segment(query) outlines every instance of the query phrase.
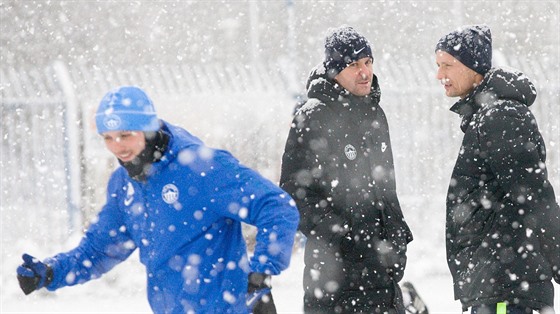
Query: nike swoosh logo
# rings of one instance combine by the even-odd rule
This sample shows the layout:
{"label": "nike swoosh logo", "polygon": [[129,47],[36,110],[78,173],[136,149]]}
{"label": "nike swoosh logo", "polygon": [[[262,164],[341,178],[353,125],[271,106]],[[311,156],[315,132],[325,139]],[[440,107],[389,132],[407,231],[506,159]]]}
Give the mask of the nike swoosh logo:
{"label": "nike swoosh logo", "polygon": [[364,51],[365,47],[362,47],[362,48],[356,51],[357,50],[354,50],[354,54],[359,54],[363,49]]}
{"label": "nike swoosh logo", "polygon": [[255,302],[259,296],[260,295],[256,294],[251,297],[251,298],[246,301],[246,306],[252,306]]}
{"label": "nike swoosh logo", "polygon": [[124,202],[125,206],[129,206],[132,202],[134,198],[132,197],[128,199],[125,199]]}

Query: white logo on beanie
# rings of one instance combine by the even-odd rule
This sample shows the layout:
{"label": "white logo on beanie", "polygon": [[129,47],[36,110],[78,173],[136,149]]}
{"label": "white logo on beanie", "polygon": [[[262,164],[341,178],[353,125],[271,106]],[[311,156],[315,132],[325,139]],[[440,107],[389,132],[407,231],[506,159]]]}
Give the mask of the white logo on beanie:
{"label": "white logo on beanie", "polygon": [[168,204],[172,204],[176,202],[178,200],[179,192],[178,188],[173,184],[168,184],[163,187],[162,192],[162,199]]}
{"label": "white logo on beanie", "polygon": [[356,148],[353,145],[349,144],[345,146],[344,150],[346,157],[350,160],[354,160],[357,156],[357,152]]}
{"label": "white logo on beanie", "polygon": [[366,48],[365,46],[361,48],[362,49],[356,50],[354,48],[354,54],[356,54],[356,55],[360,53],[360,52]]}
{"label": "white logo on beanie", "polygon": [[112,130],[116,129],[120,126],[122,122],[120,117],[116,115],[112,114],[104,118],[103,123],[107,129]]}

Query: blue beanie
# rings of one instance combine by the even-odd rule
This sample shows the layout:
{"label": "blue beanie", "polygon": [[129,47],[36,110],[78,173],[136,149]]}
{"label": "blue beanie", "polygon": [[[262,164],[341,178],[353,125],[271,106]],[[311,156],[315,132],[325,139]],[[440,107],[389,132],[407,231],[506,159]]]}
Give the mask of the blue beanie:
{"label": "blue beanie", "polygon": [[330,29],[325,41],[325,59],[324,64],[330,78],[333,78],[350,64],[359,60],[365,57],[373,58],[370,45],[367,39],[361,35],[353,28],[349,26],[342,26],[335,29]]}
{"label": "blue beanie", "polygon": [[463,64],[481,75],[485,75],[490,69],[492,65],[492,43],[491,32],[488,26],[484,25],[474,25],[470,26],[465,26],[460,29],[450,33],[442,37],[437,44],[435,51],[443,51],[449,53]]}
{"label": "blue beanie", "polygon": [[132,86],[121,86],[107,93],[101,101],[95,116],[97,129],[99,134],[110,131],[155,131],[159,130],[160,126],[152,101],[142,89]]}

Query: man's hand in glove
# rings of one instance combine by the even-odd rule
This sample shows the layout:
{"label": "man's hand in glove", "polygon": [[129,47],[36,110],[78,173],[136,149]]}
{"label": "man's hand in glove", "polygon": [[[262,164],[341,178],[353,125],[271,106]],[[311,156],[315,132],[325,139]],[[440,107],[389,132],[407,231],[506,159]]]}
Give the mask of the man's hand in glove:
{"label": "man's hand in glove", "polygon": [[17,277],[20,286],[24,293],[27,295],[34,291],[46,286],[50,284],[53,278],[53,273],[52,268],[33,257],[25,253],[22,257],[24,262],[22,265],[17,268]]}
{"label": "man's hand in glove", "polygon": [[250,273],[249,276],[248,290],[247,301],[247,306],[253,314],[276,314],[276,308],[272,297],[271,290],[271,276],[261,273]]}

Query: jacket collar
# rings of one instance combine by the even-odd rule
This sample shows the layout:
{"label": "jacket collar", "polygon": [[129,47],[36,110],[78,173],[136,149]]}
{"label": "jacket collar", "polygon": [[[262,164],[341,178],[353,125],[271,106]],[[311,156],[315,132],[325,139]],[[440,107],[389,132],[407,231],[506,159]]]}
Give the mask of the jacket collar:
{"label": "jacket collar", "polygon": [[373,75],[372,85],[370,94],[361,97],[353,95],[329,77],[323,64],[321,63],[312,70],[309,76],[306,87],[308,91],[308,99],[315,98],[326,104],[333,103],[347,104],[351,103],[352,104],[371,103],[375,104],[379,103],[380,97],[381,95],[379,86],[377,76]]}
{"label": "jacket collar", "polygon": [[536,98],[536,88],[527,76],[520,72],[514,69],[496,68],[492,68],[484,77],[481,83],[476,87],[464,98],[456,102],[449,110],[458,114],[462,117],[461,130],[465,131],[472,118],[475,113],[484,108],[496,105],[496,100],[509,100],[519,102],[529,107],[533,104]]}

